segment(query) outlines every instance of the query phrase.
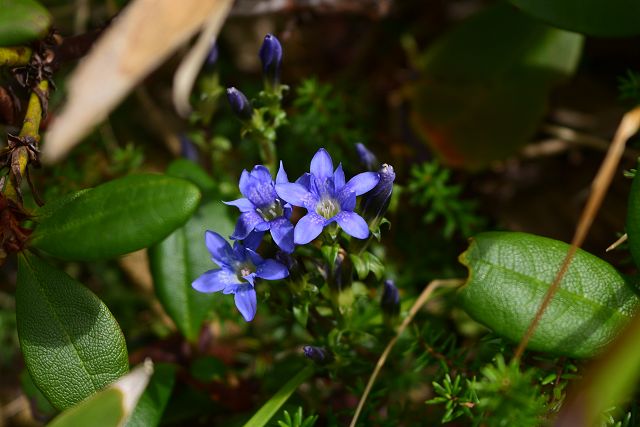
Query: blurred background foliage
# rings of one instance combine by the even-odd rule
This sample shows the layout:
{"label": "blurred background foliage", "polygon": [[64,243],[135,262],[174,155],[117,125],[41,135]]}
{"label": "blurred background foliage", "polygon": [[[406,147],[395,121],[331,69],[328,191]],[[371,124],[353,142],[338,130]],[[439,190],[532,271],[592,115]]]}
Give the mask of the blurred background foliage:
{"label": "blurred background foliage", "polygon": [[[425,284],[435,278],[466,277],[457,259],[472,234],[489,229],[524,231],[569,241],[592,178],[622,113],[640,102],[637,12],[612,13],[631,6],[621,0],[606,7],[613,16],[564,20],[564,13],[547,19],[546,2],[512,1],[530,15],[505,2],[473,0],[384,1],[376,2],[334,1],[327,9],[295,1],[270,13],[252,13],[255,2],[239,1],[219,36],[217,61],[203,67],[192,96],[194,111],[188,119],[179,118],[171,103],[171,79],[186,47],[146,78],[102,124],[62,162],[33,172],[35,186],[46,200],[138,171],[165,171],[177,157],[185,157],[208,172],[207,180],[198,183],[205,195],[197,227],[231,230],[235,209],[207,203],[236,198],[239,173],[259,162],[255,140],[244,134],[225,100],[224,87],[236,86],[253,99],[263,86],[257,52],[265,32],[276,33],[284,46],[283,82],[290,86],[283,103],[287,121],[278,129],[277,148],[291,178],[302,174],[316,149],[325,147],[350,175],[363,171],[353,144],[361,141],[383,162],[394,165],[397,184],[381,244],[375,243],[373,252],[386,260],[386,272],[400,288],[402,309],[406,311]],[[56,264],[98,294],[118,320],[126,338],[132,365],[148,357],[180,367],[160,425],[240,425],[306,363],[300,347],[314,340],[298,315],[280,309],[290,304],[269,293],[258,318],[248,325],[240,320],[229,299],[216,295],[206,301],[204,328],[194,332],[175,324],[155,292],[146,252],[138,252],[113,261]],[[511,355],[513,346],[471,320],[457,305],[453,295],[443,295],[429,304],[401,339],[371,394],[361,418],[363,425],[542,425],[559,410],[571,382],[582,375],[582,362],[531,353],[517,370],[500,355]],[[271,426],[346,425],[376,360],[393,333],[379,314],[380,281],[370,276],[353,286],[351,317],[323,342],[335,355],[337,363],[323,369],[285,404]],[[15,330],[15,259],[9,259],[0,273],[0,425],[43,425],[55,412],[26,376]],[[625,250],[603,255],[603,250],[623,231],[629,182],[619,173],[585,246],[629,274],[634,271]],[[41,1],[61,35],[69,36],[104,27],[128,2],[112,0]],[[626,408],[613,408],[601,423],[606,426],[638,426],[637,398]],[[53,120],[65,97],[65,78],[74,66],[69,63],[56,73],[48,120]],[[639,146],[635,140],[626,151],[623,168],[634,168]],[[189,238],[187,242],[200,254],[200,270],[208,258],[201,240]],[[0,85],[12,80],[7,72],[0,75]],[[9,122],[4,131],[16,131]]]}

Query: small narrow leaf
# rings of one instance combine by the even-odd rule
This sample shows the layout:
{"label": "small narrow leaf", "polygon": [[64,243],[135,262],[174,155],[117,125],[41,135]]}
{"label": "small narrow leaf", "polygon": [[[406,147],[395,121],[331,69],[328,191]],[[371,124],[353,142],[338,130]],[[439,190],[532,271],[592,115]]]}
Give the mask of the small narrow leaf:
{"label": "small narrow leaf", "polygon": [[103,427],[116,427],[123,426],[131,414],[146,387],[153,372],[153,364],[148,361],[120,379],[107,389],[96,394],[64,412],[51,422],[47,427],[70,427],[99,425]]}
{"label": "small narrow leaf", "polygon": [[12,46],[26,43],[44,36],[49,28],[51,22],[51,18],[47,10],[39,3],[33,0],[0,0],[0,46]]}
{"label": "small narrow leaf", "polygon": [[[460,260],[469,270],[469,280],[459,292],[460,302],[470,316],[502,336],[515,342],[520,341],[550,286],[569,248],[568,244],[559,241],[524,233],[491,232],[480,234],[473,239],[467,251],[460,256]],[[633,290],[613,267],[604,261],[580,249],[563,279],[560,288],[544,314],[529,344],[528,349],[581,358],[595,356],[616,337],[638,309],[640,301]]]}
{"label": "small narrow leaf", "polygon": [[314,370],[313,366],[307,366],[292,378],[265,403],[243,427],[262,427],[266,425],[299,386],[313,374]]}
{"label": "small narrow leaf", "polygon": [[70,277],[35,256],[24,254],[19,259],[16,298],[16,315],[20,344],[26,364],[34,382],[55,407],[62,410],[74,405],[116,380],[128,371],[128,360],[125,340],[118,324],[104,304],[93,293]]}
{"label": "small narrow leaf", "polygon": [[175,366],[170,364],[155,364],[154,373],[146,389],[142,395],[133,413],[125,425],[128,427],[153,427],[158,425],[172,391],[175,380]]}
{"label": "small narrow leaf", "polygon": [[93,260],[109,258],[125,254],[154,244],[185,223],[197,207],[200,197],[197,187],[184,180],[161,175],[143,174],[128,176],[108,182],[92,189],[68,196],[50,208],[46,206],[35,213],[38,224],[32,236],[32,245],[62,259],[73,260]]}

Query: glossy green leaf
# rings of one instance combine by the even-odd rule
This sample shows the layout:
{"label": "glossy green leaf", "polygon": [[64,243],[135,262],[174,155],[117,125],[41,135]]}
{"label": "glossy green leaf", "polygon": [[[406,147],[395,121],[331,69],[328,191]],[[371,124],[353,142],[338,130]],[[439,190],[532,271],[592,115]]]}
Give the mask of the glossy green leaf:
{"label": "glossy green leaf", "polygon": [[629,36],[640,34],[640,2],[633,0],[509,0],[513,4],[535,17],[557,27],[589,35],[610,37]]}
{"label": "glossy green leaf", "polygon": [[133,413],[126,423],[126,427],[153,427],[158,425],[172,391],[175,380],[175,366],[170,364],[156,364],[154,368],[154,372],[144,392],[138,402]]}
{"label": "glossy green leaf", "polygon": [[149,360],[120,379],[111,386],[83,401],[77,405],[65,411],[53,420],[47,427],[71,427],[86,426],[117,427],[124,425],[139,401],[153,371],[153,364]]}
{"label": "glossy green leaf", "polygon": [[285,384],[253,415],[251,419],[244,424],[244,427],[262,427],[266,425],[299,386],[313,374],[314,370],[312,366],[307,366]]}
{"label": "glossy green leaf", "polygon": [[504,3],[499,3],[470,18],[428,47],[422,60],[419,80],[409,90],[412,103],[411,121],[414,128],[449,166],[479,169],[495,160],[504,158],[512,154],[532,137],[545,113],[549,94],[553,86],[574,72],[582,50],[583,36],[550,27]]}
{"label": "glossy green leaf", "polygon": [[[471,317],[511,341],[519,342],[534,316],[557,272],[569,248],[568,244],[547,238],[524,233],[506,232],[481,233],[473,239],[467,251],[461,255],[460,260],[469,270],[469,280],[459,292],[461,305]],[[548,307],[529,343],[528,349],[581,358],[594,356],[613,340],[636,312],[640,302],[633,290],[613,267],[604,261],[584,251],[579,250],[562,281],[561,286]]]}
{"label": "glossy green leaf", "polygon": [[67,275],[35,256],[25,254],[19,258],[16,298],[16,313],[19,338],[26,365],[36,385],[57,409],[64,409],[74,405],[112,382],[128,371],[127,350],[124,337],[117,322],[102,301],[85,287]]}
{"label": "glossy green leaf", "polygon": [[[227,207],[216,197],[209,197],[213,200],[203,202],[201,206],[184,226],[176,230],[161,242],[149,249],[149,256],[156,294],[166,311],[173,320],[181,333],[190,341],[196,341],[203,322],[210,310],[218,304],[233,303],[218,294],[208,294],[197,292],[191,287],[191,283],[204,272],[216,268],[204,243],[205,230],[213,230],[224,236],[230,235],[233,231],[235,223],[229,218]],[[198,168],[193,163],[190,168]]]}
{"label": "glossy green leaf", "polygon": [[33,0],[0,0],[0,46],[11,46],[26,43],[44,36],[49,28],[51,23],[51,17],[46,9],[39,3]]}
{"label": "glossy green leaf", "polygon": [[200,167],[195,163],[186,159],[177,159],[170,164],[166,170],[166,174],[175,177],[184,179],[193,182],[203,192],[210,192],[214,190],[216,186],[215,181],[209,176],[207,172]]}
{"label": "glossy green leaf", "polygon": [[632,183],[629,195],[626,225],[626,229],[628,237],[628,243],[631,254],[636,266],[640,266],[640,173],[636,173]]}
{"label": "glossy green leaf", "polygon": [[142,174],[127,176],[66,197],[63,202],[54,203],[52,207],[44,207],[36,213],[37,226],[32,236],[32,245],[62,259],[73,260],[92,260],[109,258],[125,254],[151,245],[163,239],[174,230],[184,224],[195,210],[200,199],[200,193],[194,185],[184,180],[162,175]]}

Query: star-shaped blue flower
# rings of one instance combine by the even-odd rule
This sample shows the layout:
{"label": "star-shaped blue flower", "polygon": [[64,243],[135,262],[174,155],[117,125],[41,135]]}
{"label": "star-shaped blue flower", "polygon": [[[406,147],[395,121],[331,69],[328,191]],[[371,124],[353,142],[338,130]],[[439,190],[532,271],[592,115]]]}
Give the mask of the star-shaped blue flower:
{"label": "star-shaped blue flower", "polygon": [[284,252],[291,253],[294,249],[294,228],[289,219],[292,212],[292,207],[280,199],[275,190],[276,183],[288,183],[288,179],[281,162],[275,184],[267,167],[261,165],[255,166],[251,172],[243,171],[239,183],[240,192],[246,197],[224,203],[238,207],[241,213],[231,239],[238,240],[244,239],[253,231],[270,231],[274,241]]}
{"label": "star-shaped blue flower", "polygon": [[233,247],[219,234],[211,231],[205,231],[205,242],[214,262],[218,264],[220,268],[207,271],[192,283],[192,287],[200,292],[209,293],[221,291],[225,294],[234,294],[235,305],[247,322],[254,318],[257,308],[257,299],[254,285],[256,277],[268,280],[278,280],[286,277],[290,274],[284,265],[272,259],[264,259],[255,252],[260,242],[263,233],[253,233],[245,240],[244,244],[236,241]]}
{"label": "star-shaped blue flower", "polygon": [[352,179],[345,183],[345,177],[341,163],[334,171],[331,157],[325,149],[321,148],[314,156],[311,162],[309,174],[305,174],[295,183],[276,183],[276,192],[282,199],[292,205],[307,208],[307,214],[299,220],[294,230],[294,244],[305,244],[316,238],[322,231],[325,226],[335,222],[348,234],[356,238],[363,239],[369,236],[369,227],[362,217],[354,212],[356,204],[356,196],[360,196],[375,187],[379,180],[379,174],[374,172],[367,172],[356,175]]}

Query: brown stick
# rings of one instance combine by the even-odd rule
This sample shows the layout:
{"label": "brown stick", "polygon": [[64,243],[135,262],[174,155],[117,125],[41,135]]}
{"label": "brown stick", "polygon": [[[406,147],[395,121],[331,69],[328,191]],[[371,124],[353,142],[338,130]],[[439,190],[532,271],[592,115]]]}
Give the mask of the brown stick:
{"label": "brown stick", "polygon": [[577,250],[583,243],[606,194],[624,151],[626,141],[639,131],[640,125],[640,107],[637,107],[624,115],[605,158],[597,174],[592,183],[592,192],[582,213],[569,249],[555,278],[548,290],[525,334],[519,344],[513,359],[518,362],[550,302],[559,288],[562,279],[569,267]]}

